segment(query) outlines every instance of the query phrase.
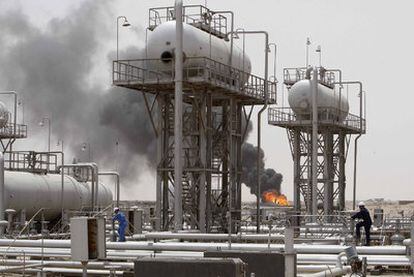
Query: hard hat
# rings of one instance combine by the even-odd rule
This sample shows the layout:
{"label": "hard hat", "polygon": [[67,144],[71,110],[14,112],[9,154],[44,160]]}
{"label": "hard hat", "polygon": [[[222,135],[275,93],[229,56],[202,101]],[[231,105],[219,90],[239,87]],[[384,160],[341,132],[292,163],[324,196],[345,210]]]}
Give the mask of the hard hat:
{"label": "hard hat", "polygon": [[118,212],[119,210],[118,206],[117,208],[116,206],[114,209],[114,212]]}
{"label": "hard hat", "polygon": [[365,206],[365,203],[361,201],[361,202],[358,203],[358,207]]}

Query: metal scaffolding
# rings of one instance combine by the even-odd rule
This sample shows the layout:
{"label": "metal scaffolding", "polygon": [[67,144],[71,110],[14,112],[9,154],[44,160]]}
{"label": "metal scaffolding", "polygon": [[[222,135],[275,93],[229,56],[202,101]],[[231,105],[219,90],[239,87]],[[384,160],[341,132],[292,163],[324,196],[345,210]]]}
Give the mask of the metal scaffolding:
{"label": "metal scaffolding", "polygon": [[[17,119],[18,93],[15,91],[0,91],[0,96],[12,96],[14,101],[13,112],[7,112],[7,115],[2,113],[1,120],[6,122],[0,127],[0,140],[1,148],[3,155],[7,151],[11,151],[13,144],[16,140],[16,139],[20,139],[27,138],[27,125],[23,124],[18,124]],[[1,111],[3,113],[6,111]]]}
{"label": "metal scaffolding", "polygon": [[[264,81],[264,79],[205,57],[187,57],[183,72],[183,81],[182,152],[183,171],[182,176],[182,215],[185,226],[207,232],[216,229],[222,231],[237,230],[241,217],[241,146],[247,132],[248,124],[243,123],[249,121],[254,106],[264,104],[267,98],[269,103],[275,103],[276,95],[276,83]],[[171,62],[171,70],[157,70],[163,62],[157,59],[143,59],[139,60],[122,60],[113,62],[113,85],[135,90],[143,95],[157,142],[156,210],[156,230],[173,229],[174,201],[176,182],[174,174],[174,119],[175,102],[174,96],[175,62]],[[156,10],[158,14],[165,12],[168,16],[170,8],[163,8],[167,11]],[[203,24],[193,25],[206,32]],[[268,96],[264,95],[266,82]],[[220,17],[223,25],[227,22]],[[211,13],[213,18],[219,14]],[[167,16],[164,20],[173,19]],[[150,15],[154,15],[153,9]],[[201,11],[206,12],[204,7]]]}
{"label": "metal scaffolding", "polygon": [[[363,115],[363,102],[362,89],[360,89],[360,115],[348,114],[344,120],[338,117],[339,109],[331,107],[318,107],[317,120],[317,134],[311,135],[314,128],[312,116],[306,117],[299,117],[289,108],[270,108],[268,115],[269,124],[285,128],[287,132],[294,164],[293,170],[294,194],[294,208],[298,211],[305,210],[306,214],[313,215],[332,215],[336,210],[341,211],[345,209],[345,193],[346,181],[345,166],[350,143],[351,135],[357,135],[364,134],[366,130],[366,124]],[[315,76],[320,84],[332,88],[356,82],[343,82],[342,77],[339,70],[332,70],[321,68],[316,68]],[[284,83],[288,89],[297,82],[306,78],[306,68],[289,68],[284,70]],[[300,206],[304,202],[304,209]],[[313,152],[315,145],[317,149]]]}

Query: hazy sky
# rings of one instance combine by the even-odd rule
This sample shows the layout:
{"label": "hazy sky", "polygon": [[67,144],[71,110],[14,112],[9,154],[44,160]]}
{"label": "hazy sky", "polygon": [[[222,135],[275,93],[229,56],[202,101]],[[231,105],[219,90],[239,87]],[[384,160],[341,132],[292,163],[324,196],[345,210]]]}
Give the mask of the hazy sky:
{"label": "hazy sky", "polygon": [[[305,48],[306,36],[311,38],[311,62],[317,62],[315,51],[317,45],[322,45],[322,66],[342,69],[345,80],[359,80],[363,82],[367,97],[367,134],[360,139],[359,150],[358,183],[358,198],[362,199],[382,197],[392,199],[411,199],[414,194],[414,188],[411,177],[413,149],[409,146],[414,132],[411,128],[414,120],[413,93],[406,86],[412,79],[414,60],[414,35],[412,29],[414,25],[414,2],[410,0],[387,1],[383,0],[266,0],[256,1],[234,0],[208,0],[207,4],[209,8],[219,10],[231,10],[235,12],[236,26],[251,30],[265,30],[269,32],[271,41],[278,44],[277,79],[282,80],[281,68],[303,66],[305,62]],[[126,15],[134,28],[120,31],[120,47],[124,48],[131,45],[143,45],[144,29],[147,24],[148,9],[152,7],[173,5],[173,1],[152,0],[148,1],[119,0],[113,2],[112,18],[107,18],[108,24],[113,24],[113,39],[103,46],[108,51],[115,49],[116,28],[115,19],[117,15]],[[292,160],[285,130],[267,125],[265,120],[262,144],[266,154],[266,166],[274,168],[285,176],[281,189],[292,199]],[[22,9],[32,22],[42,28],[53,18],[62,17],[86,0],[63,0],[59,1],[45,0],[3,0],[0,4],[0,13],[6,13],[11,9]],[[250,36],[247,41],[247,51],[252,61],[254,73],[263,75],[263,39],[259,36]],[[103,50],[95,60],[101,61],[94,75],[94,80],[110,85],[110,66]],[[139,197],[152,198],[154,190],[153,174],[149,172],[140,178],[140,185],[134,190]],[[347,163],[347,198],[351,199],[353,151],[351,147]],[[256,144],[255,125],[249,141]],[[184,1],[185,4],[204,4],[206,1]],[[350,97],[355,97],[355,89],[350,89]],[[39,128],[32,128],[33,132],[40,132]],[[351,105],[351,110],[355,111],[357,107]]]}

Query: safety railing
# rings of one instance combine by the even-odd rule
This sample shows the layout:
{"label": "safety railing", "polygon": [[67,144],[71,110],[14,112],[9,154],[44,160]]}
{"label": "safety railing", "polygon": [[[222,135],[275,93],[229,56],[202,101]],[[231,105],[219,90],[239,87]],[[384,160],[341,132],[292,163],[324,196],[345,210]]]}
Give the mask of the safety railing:
{"label": "safety railing", "polygon": [[[330,124],[345,128],[349,128],[361,133],[365,133],[366,129],[366,123],[365,119],[361,118],[357,115],[349,114],[343,119],[341,117],[341,113],[342,113],[339,109],[330,107],[318,107],[318,122],[321,124]],[[291,108],[282,107],[284,108],[270,108],[268,111],[268,123],[275,125],[281,125],[292,124],[299,125],[303,124],[305,125],[311,123],[311,114],[307,115],[301,115],[299,116],[293,112]]]}
{"label": "safety railing", "polygon": [[27,136],[27,125],[8,123],[6,125],[0,128],[0,138],[26,138]]}
{"label": "safety railing", "polygon": [[5,152],[5,169],[10,170],[19,171],[23,171],[37,173],[59,173],[58,164],[60,161],[60,157],[58,153],[39,152],[29,151],[15,151],[11,152]]}
{"label": "safety railing", "polygon": [[[289,86],[290,86],[299,81],[302,80],[306,79],[306,74],[307,68],[305,67],[300,67],[298,68],[284,68],[283,73],[284,79],[284,83]],[[337,80],[336,76],[336,72],[324,69],[323,67],[318,67],[318,75],[319,81],[320,83],[330,87],[334,87],[334,85]]]}
{"label": "safety railing", "polygon": [[[204,6],[200,5],[188,5],[183,7],[183,22],[205,31],[222,38],[226,38],[228,31],[228,21],[227,17],[220,14],[213,13],[212,11]],[[175,20],[175,7],[172,6],[168,7],[151,8],[149,11],[149,29],[154,30],[158,26],[166,22]]]}
{"label": "safety railing", "polygon": [[[308,215],[299,213],[289,208],[283,209],[280,207],[275,207],[274,209],[270,209],[265,213],[261,212],[260,217],[260,229],[262,233],[283,234],[286,226],[292,226],[294,229],[297,236],[303,239],[320,239],[344,237],[353,232],[352,224],[349,213],[337,211],[330,215]],[[250,209],[249,214],[243,213],[242,215],[241,230],[244,232],[256,232],[256,215],[252,214]]]}
{"label": "safety railing", "polygon": [[[205,57],[190,57],[185,60],[183,72],[184,81],[191,82],[203,82],[237,93],[250,97],[263,100],[265,99],[265,80],[262,78]],[[172,83],[174,80],[174,63],[163,61],[160,59],[138,59],[134,60],[122,60],[113,62],[113,84],[132,83],[138,83],[143,85]],[[269,103],[274,103],[276,99],[277,82],[268,81],[268,97]]]}

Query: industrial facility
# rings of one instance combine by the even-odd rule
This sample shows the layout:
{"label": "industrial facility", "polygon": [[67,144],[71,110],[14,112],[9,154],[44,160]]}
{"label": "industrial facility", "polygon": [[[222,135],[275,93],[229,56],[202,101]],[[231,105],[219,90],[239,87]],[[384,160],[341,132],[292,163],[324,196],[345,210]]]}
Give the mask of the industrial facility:
{"label": "industrial facility", "polygon": [[[366,118],[366,96],[364,75],[349,79],[346,70],[321,64],[321,48],[317,49],[319,64],[309,64],[309,38],[306,43],[307,51],[306,64],[280,69],[283,80],[277,78],[278,37],[270,32],[235,25],[239,14],[232,10],[212,10],[206,3],[188,5],[179,0],[166,6],[149,8],[147,24],[140,32],[145,33],[144,49],[129,59],[119,58],[119,28],[131,26],[126,16],[116,17],[117,37],[116,59],[108,66],[112,79],[111,97],[117,97],[126,91],[143,99],[139,108],[145,111],[154,146],[153,154],[155,182],[147,185],[155,189],[154,201],[122,199],[125,181],[122,169],[118,162],[118,139],[116,143],[116,154],[107,159],[117,165],[111,170],[100,159],[94,160],[90,141],[81,143],[81,150],[88,159],[72,158],[59,139],[60,151],[51,150],[51,116],[43,117],[39,124],[48,128],[48,151],[38,152],[32,148],[24,151],[15,145],[19,141],[31,141],[30,126],[19,115],[20,91],[0,91],[0,253],[0,276],[95,276],[248,277],[299,276],[308,277],[327,276],[412,275],[414,267],[414,220],[405,214],[387,214],[379,199],[362,202],[357,193],[359,168],[358,143],[369,130]],[[281,190],[282,174],[265,167],[265,155],[262,148],[263,130],[283,130],[287,136],[275,138],[274,143],[289,149],[292,158],[278,157],[293,168],[292,183],[285,183]],[[262,41],[254,47],[261,50],[264,60],[253,59],[244,45],[253,35]],[[246,186],[250,189],[254,202],[243,201]],[[284,193],[289,185],[293,190],[293,199],[289,199]],[[248,142],[249,133],[255,133],[254,144]],[[146,127],[136,126],[138,136]],[[346,192],[347,187],[352,189],[352,198]]]}

